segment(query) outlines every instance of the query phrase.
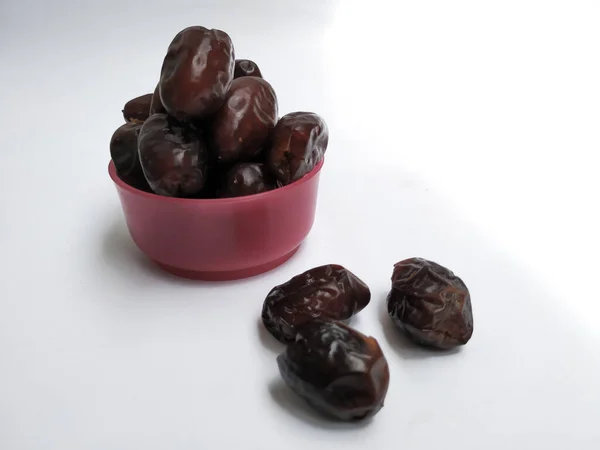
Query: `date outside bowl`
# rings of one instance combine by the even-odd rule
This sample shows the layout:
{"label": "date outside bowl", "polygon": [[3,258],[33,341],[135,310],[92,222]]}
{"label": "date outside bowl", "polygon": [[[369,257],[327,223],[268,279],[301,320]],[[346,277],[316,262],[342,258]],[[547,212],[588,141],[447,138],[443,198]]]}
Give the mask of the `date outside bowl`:
{"label": "date outside bowl", "polygon": [[175,275],[198,280],[215,281],[235,280],[260,274],[276,268],[292,257],[311,230],[315,217],[320,171],[324,163],[323,159],[313,170],[300,179],[286,186],[270,191],[243,197],[216,199],[187,199],[162,196],[138,190],[122,181],[118,176],[113,162],[109,162],[109,174],[116,187],[130,235],[139,249],[164,270]]}

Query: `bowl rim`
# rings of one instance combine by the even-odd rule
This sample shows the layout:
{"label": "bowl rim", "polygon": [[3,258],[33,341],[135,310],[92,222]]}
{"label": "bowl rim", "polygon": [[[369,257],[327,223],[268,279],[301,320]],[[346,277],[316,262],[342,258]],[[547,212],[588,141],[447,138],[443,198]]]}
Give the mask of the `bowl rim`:
{"label": "bowl rim", "polygon": [[289,184],[276,189],[260,193],[245,196],[209,199],[182,198],[165,196],[140,190],[126,183],[117,175],[115,166],[113,161],[109,159],[108,169],[109,175],[117,187],[128,191],[138,196],[165,202],[180,203],[210,204],[221,205],[231,203],[238,203],[258,200],[264,198],[271,197],[275,197],[279,195],[285,195],[286,192],[308,182],[320,172],[324,164],[325,158],[323,157],[319,163],[309,172],[299,179]]}

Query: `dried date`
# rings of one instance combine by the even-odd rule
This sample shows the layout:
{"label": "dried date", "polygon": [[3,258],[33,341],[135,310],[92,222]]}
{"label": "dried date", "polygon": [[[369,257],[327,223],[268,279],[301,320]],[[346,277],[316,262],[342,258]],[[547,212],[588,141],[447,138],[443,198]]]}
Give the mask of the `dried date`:
{"label": "dried date", "polygon": [[396,326],[415,342],[422,345],[446,349],[466,344],[473,334],[473,318],[470,294],[465,283],[450,270],[434,262],[421,258],[411,258],[395,264],[392,279],[392,288],[387,298],[388,313]]}
{"label": "dried date", "polygon": [[279,181],[285,185],[297,180],[313,169],[322,159],[328,144],[328,128],[324,120],[316,114],[307,112],[295,112],[283,116],[277,124],[273,133],[271,146],[267,156],[268,165]]}
{"label": "dried date", "polygon": [[361,420],[374,415],[383,407],[389,384],[389,365],[376,339],[367,336],[338,322],[316,320],[302,327],[296,338],[277,359],[280,374],[288,386],[318,411],[341,420],[348,421]]}
{"label": "dried date", "polygon": [[181,123],[166,114],[153,114],[144,124],[140,132],[138,147],[141,165],[148,183],[154,192],[161,195],[176,197],[188,197],[196,195],[201,191],[206,182],[207,148],[197,129],[189,124]]}
{"label": "dried date", "polygon": [[226,175],[224,185],[219,193],[219,197],[236,197],[256,194],[275,189],[276,183],[264,164],[258,163],[239,163],[231,168]]}
{"label": "dried date", "polygon": [[225,102],[212,121],[212,143],[219,161],[226,164],[253,160],[258,155],[276,124],[278,112],[277,97],[271,85],[265,80],[255,77],[242,77],[234,80],[228,93]]}
{"label": "dried date", "polygon": [[137,122],[129,122],[117,128],[112,137],[110,143],[110,154],[118,176],[126,183],[138,189],[146,191],[150,190],[143,172],[138,155],[138,139],[142,124]]}
{"label": "dried date", "polygon": [[167,112],[162,103],[160,96],[159,84],[157,84],[157,85],[154,92],[152,96],[149,113],[151,114],[149,115],[166,113]]}
{"label": "dried date", "polygon": [[127,102],[124,107],[122,111],[125,121],[139,121],[143,122],[149,117],[150,113],[150,106],[152,99],[153,94],[146,94],[135,98]]}
{"label": "dried date", "polygon": [[193,26],[185,29],[178,33],[171,43],[163,62],[159,84],[160,96],[162,103],[169,114],[181,121],[190,121],[202,119],[214,113],[222,106],[233,79],[235,58],[233,44],[228,34],[220,30],[210,29],[199,26]]}
{"label": "dried date", "polygon": [[267,296],[264,302],[261,316],[266,329],[277,339],[283,342],[293,342],[300,327],[319,318],[334,320],[346,320],[366,307],[370,301],[371,294],[367,285],[347,269],[339,265],[330,264],[313,268],[272,289]]}
{"label": "dried date", "polygon": [[244,76],[252,76],[262,78],[261,72],[258,66],[254,61],[245,59],[239,59],[235,61],[234,78],[238,78]]}

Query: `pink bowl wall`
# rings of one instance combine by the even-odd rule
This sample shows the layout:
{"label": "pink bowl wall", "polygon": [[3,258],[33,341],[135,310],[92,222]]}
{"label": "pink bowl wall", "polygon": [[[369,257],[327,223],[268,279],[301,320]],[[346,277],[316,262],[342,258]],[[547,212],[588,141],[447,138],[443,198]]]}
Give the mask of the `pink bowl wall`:
{"label": "pink bowl wall", "polygon": [[109,165],[109,173],[116,186],[130,234],[137,245],[145,254],[165,270],[185,277],[209,280],[223,280],[243,278],[267,271],[281,264],[291,257],[310,231],[314,221],[320,172],[323,162],[301,179],[287,186],[264,193],[250,196],[226,199],[183,199],[160,196],[138,190],[126,184],[118,177],[112,161]]}

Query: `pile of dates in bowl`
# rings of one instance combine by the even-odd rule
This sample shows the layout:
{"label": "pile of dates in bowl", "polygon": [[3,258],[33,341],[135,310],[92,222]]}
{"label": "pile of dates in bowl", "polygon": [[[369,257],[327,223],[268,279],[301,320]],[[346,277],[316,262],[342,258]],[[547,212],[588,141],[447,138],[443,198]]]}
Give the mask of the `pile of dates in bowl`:
{"label": "pile of dates in bowl", "polygon": [[234,46],[229,35],[223,31],[193,25],[179,32],[169,46],[161,68],[160,78],[154,92],[130,100],[124,106],[123,115],[126,122],[115,131],[110,142],[111,157],[119,179],[136,189],[164,196],[194,199],[208,199],[246,196],[266,192],[296,182],[320,164],[328,144],[328,128],[321,116],[310,112],[292,112],[279,117],[277,96],[271,84],[263,77],[259,68],[253,61],[235,58]]}

